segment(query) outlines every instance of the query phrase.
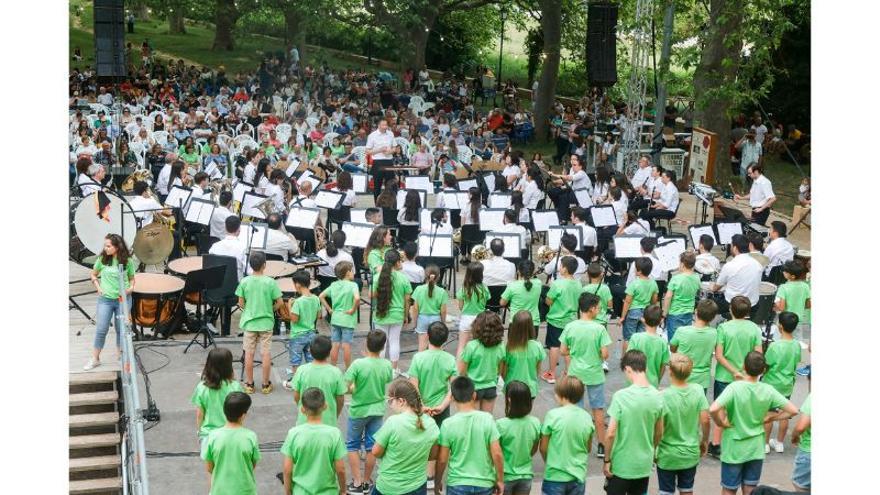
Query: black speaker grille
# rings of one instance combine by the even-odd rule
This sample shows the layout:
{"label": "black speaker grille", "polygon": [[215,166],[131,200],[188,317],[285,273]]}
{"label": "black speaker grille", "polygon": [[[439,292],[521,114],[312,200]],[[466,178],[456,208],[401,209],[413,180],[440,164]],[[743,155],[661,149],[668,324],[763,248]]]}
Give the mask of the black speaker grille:
{"label": "black speaker grille", "polygon": [[591,86],[609,86],[617,83],[616,50],[616,32],[618,12],[618,5],[613,3],[588,3],[587,40],[586,52],[587,58],[587,76]]}
{"label": "black speaker grille", "polygon": [[124,58],[125,49],[124,30],[123,24],[124,20],[124,11],[123,0],[94,0],[94,30],[96,73],[99,78],[106,77],[121,78],[127,76],[126,65]]}

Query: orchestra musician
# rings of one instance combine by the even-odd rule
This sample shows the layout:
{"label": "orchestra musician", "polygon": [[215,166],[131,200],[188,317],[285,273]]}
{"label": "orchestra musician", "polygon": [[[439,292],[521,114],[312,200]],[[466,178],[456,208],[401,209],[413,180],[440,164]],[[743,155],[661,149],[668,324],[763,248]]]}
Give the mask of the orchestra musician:
{"label": "orchestra musician", "polygon": [[678,190],[675,181],[675,172],[672,170],[663,170],[659,184],[656,181],[654,185],[659,193],[659,198],[642,211],[640,216],[648,221],[653,231],[654,223],[655,219],[670,219],[674,218],[680,201]]}
{"label": "orchestra musician", "polygon": [[266,220],[268,227],[266,245],[262,251],[270,255],[280,256],[285,261],[299,253],[299,244],[296,238],[283,227],[281,214],[276,213],[272,213],[267,216]]}
{"label": "orchestra musician", "polygon": [[713,292],[717,292],[723,289],[723,298],[715,298],[719,306],[719,314],[725,314],[729,312],[729,305],[734,296],[741,295],[747,297],[752,305],[752,317],[755,314],[759,300],[759,288],[763,269],[759,262],[749,255],[749,242],[745,235],[735,234],[731,239],[731,247],[733,258],[722,267],[717,280],[712,287]]}
{"label": "orchestra musician", "polygon": [[592,196],[592,182],[584,169],[584,165],[580,156],[574,154],[570,156],[570,172],[568,175],[550,174],[553,179],[554,187],[550,189],[547,193],[554,203],[560,223],[566,223],[570,217],[570,204],[578,202],[573,190],[586,189]]}
{"label": "orchestra musician", "polygon": [[630,180],[633,189],[632,195],[629,199],[629,209],[636,211],[647,207],[649,203],[643,196],[649,195],[651,176],[652,170],[650,166],[650,158],[644,154],[638,161],[638,168]]}

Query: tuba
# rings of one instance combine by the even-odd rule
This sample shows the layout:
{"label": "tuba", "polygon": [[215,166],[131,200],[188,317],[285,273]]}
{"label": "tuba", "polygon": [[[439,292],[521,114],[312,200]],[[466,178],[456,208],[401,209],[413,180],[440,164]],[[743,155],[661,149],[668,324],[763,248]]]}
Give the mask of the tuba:
{"label": "tuba", "polygon": [[233,188],[232,183],[232,179],[226,178],[222,179],[218,179],[211,181],[204,191],[210,194],[210,198],[215,204],[219,206],[219,195],[224,191],[232,191]]}
{"label": "tuba", "polygon": [[481,261],[491,258],[492,254],[486,246],[482,244],[476,244],[472,249],[470,255],[471,261]]}

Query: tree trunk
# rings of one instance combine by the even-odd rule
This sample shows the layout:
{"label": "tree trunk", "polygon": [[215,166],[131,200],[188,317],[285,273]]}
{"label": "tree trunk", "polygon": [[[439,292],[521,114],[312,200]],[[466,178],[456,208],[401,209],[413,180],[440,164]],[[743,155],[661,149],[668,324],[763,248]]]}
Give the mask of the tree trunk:
{"label": "tree trunk", "polygon": [[215,5],[215,36],[212,48],[213,51],[229,51],[234,50],[234,44],[233,29],[239,16],[234,0],[216,0]]}
{"label": "tree trunk", "polygon": [[673,34],[675,9],[675,0],[667,0],[666,5],[664,19],[664,28],[660,62],[658,69],[658,76],[657,99],[655,103],[656,110],[655,115],[655,130],[662,129],[665,113],[667,94],[667,82],[669,77],[670,61],[670,57]]}
{"label": "tree trunk", "polygon": [[733,101],[733,87],[740,62],[742,46],[742,38],[738,35],[743,19],[742,3],[729,0],[711,0],[710,13],[709,18],[714,20],[707,31],[699,65],[694,73],[695,108],[694,125],[698,126],[718,134],[718,146],[715,163],[715,184],[726,184],[731,176],[729,149],[731,127],[729,114]]}
{"label": "tree trunk", "polygon": [[184,34],[186,33],[184,21],[183,10],[182,8],[175,8],[168,14],[169,34]]}
{"label": "tree trunk", "polygon": [[301,66],[304,65],[306,45],[306,32],[303,22],[303,16],[300,11],[295,8],[291,8],[284,11],[286,27],[286,32],[289,37],[289,42],[292,46],[296,46],[299,52]]}
{"label": "tree trunk", "polygon": [[[416,26],[410,29],[407,39],[406,50],[404,56],[404,68],[413,68],[416,73],[425,66],[425,61],[426,47],[429,36],[429,30],[433,28],[436,18],[436,14],[430,14],[424,18],[424,24]],[[373,57],[377,59],[382,57]]]}
{"label": "tree trunk", "polygon": [[543,34],[545,59],[544,60],[535,103],[535,123],[536,135],[541,139],[546,139],[549,127],[550,112],[554,102],[560,62],[561,38],[562,6],[562,0],[542,0],[540,4],[542,13],[541,20],[541,27]]}

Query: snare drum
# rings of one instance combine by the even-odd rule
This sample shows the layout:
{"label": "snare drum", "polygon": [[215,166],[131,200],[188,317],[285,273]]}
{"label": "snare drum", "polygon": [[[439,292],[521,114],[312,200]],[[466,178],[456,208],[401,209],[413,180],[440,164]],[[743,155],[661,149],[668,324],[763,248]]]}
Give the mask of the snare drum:
{"label": "snare drum", "polygon": [[174,276],[152,273],[136,273],[135,278],[135,289],[132,293],[132,320],[136,326],[154,328],[154,336],[164,332],[166,337],[172,332],[167,326],[171,323],[176,311],[180,295],[184,287],[184,281]]}

